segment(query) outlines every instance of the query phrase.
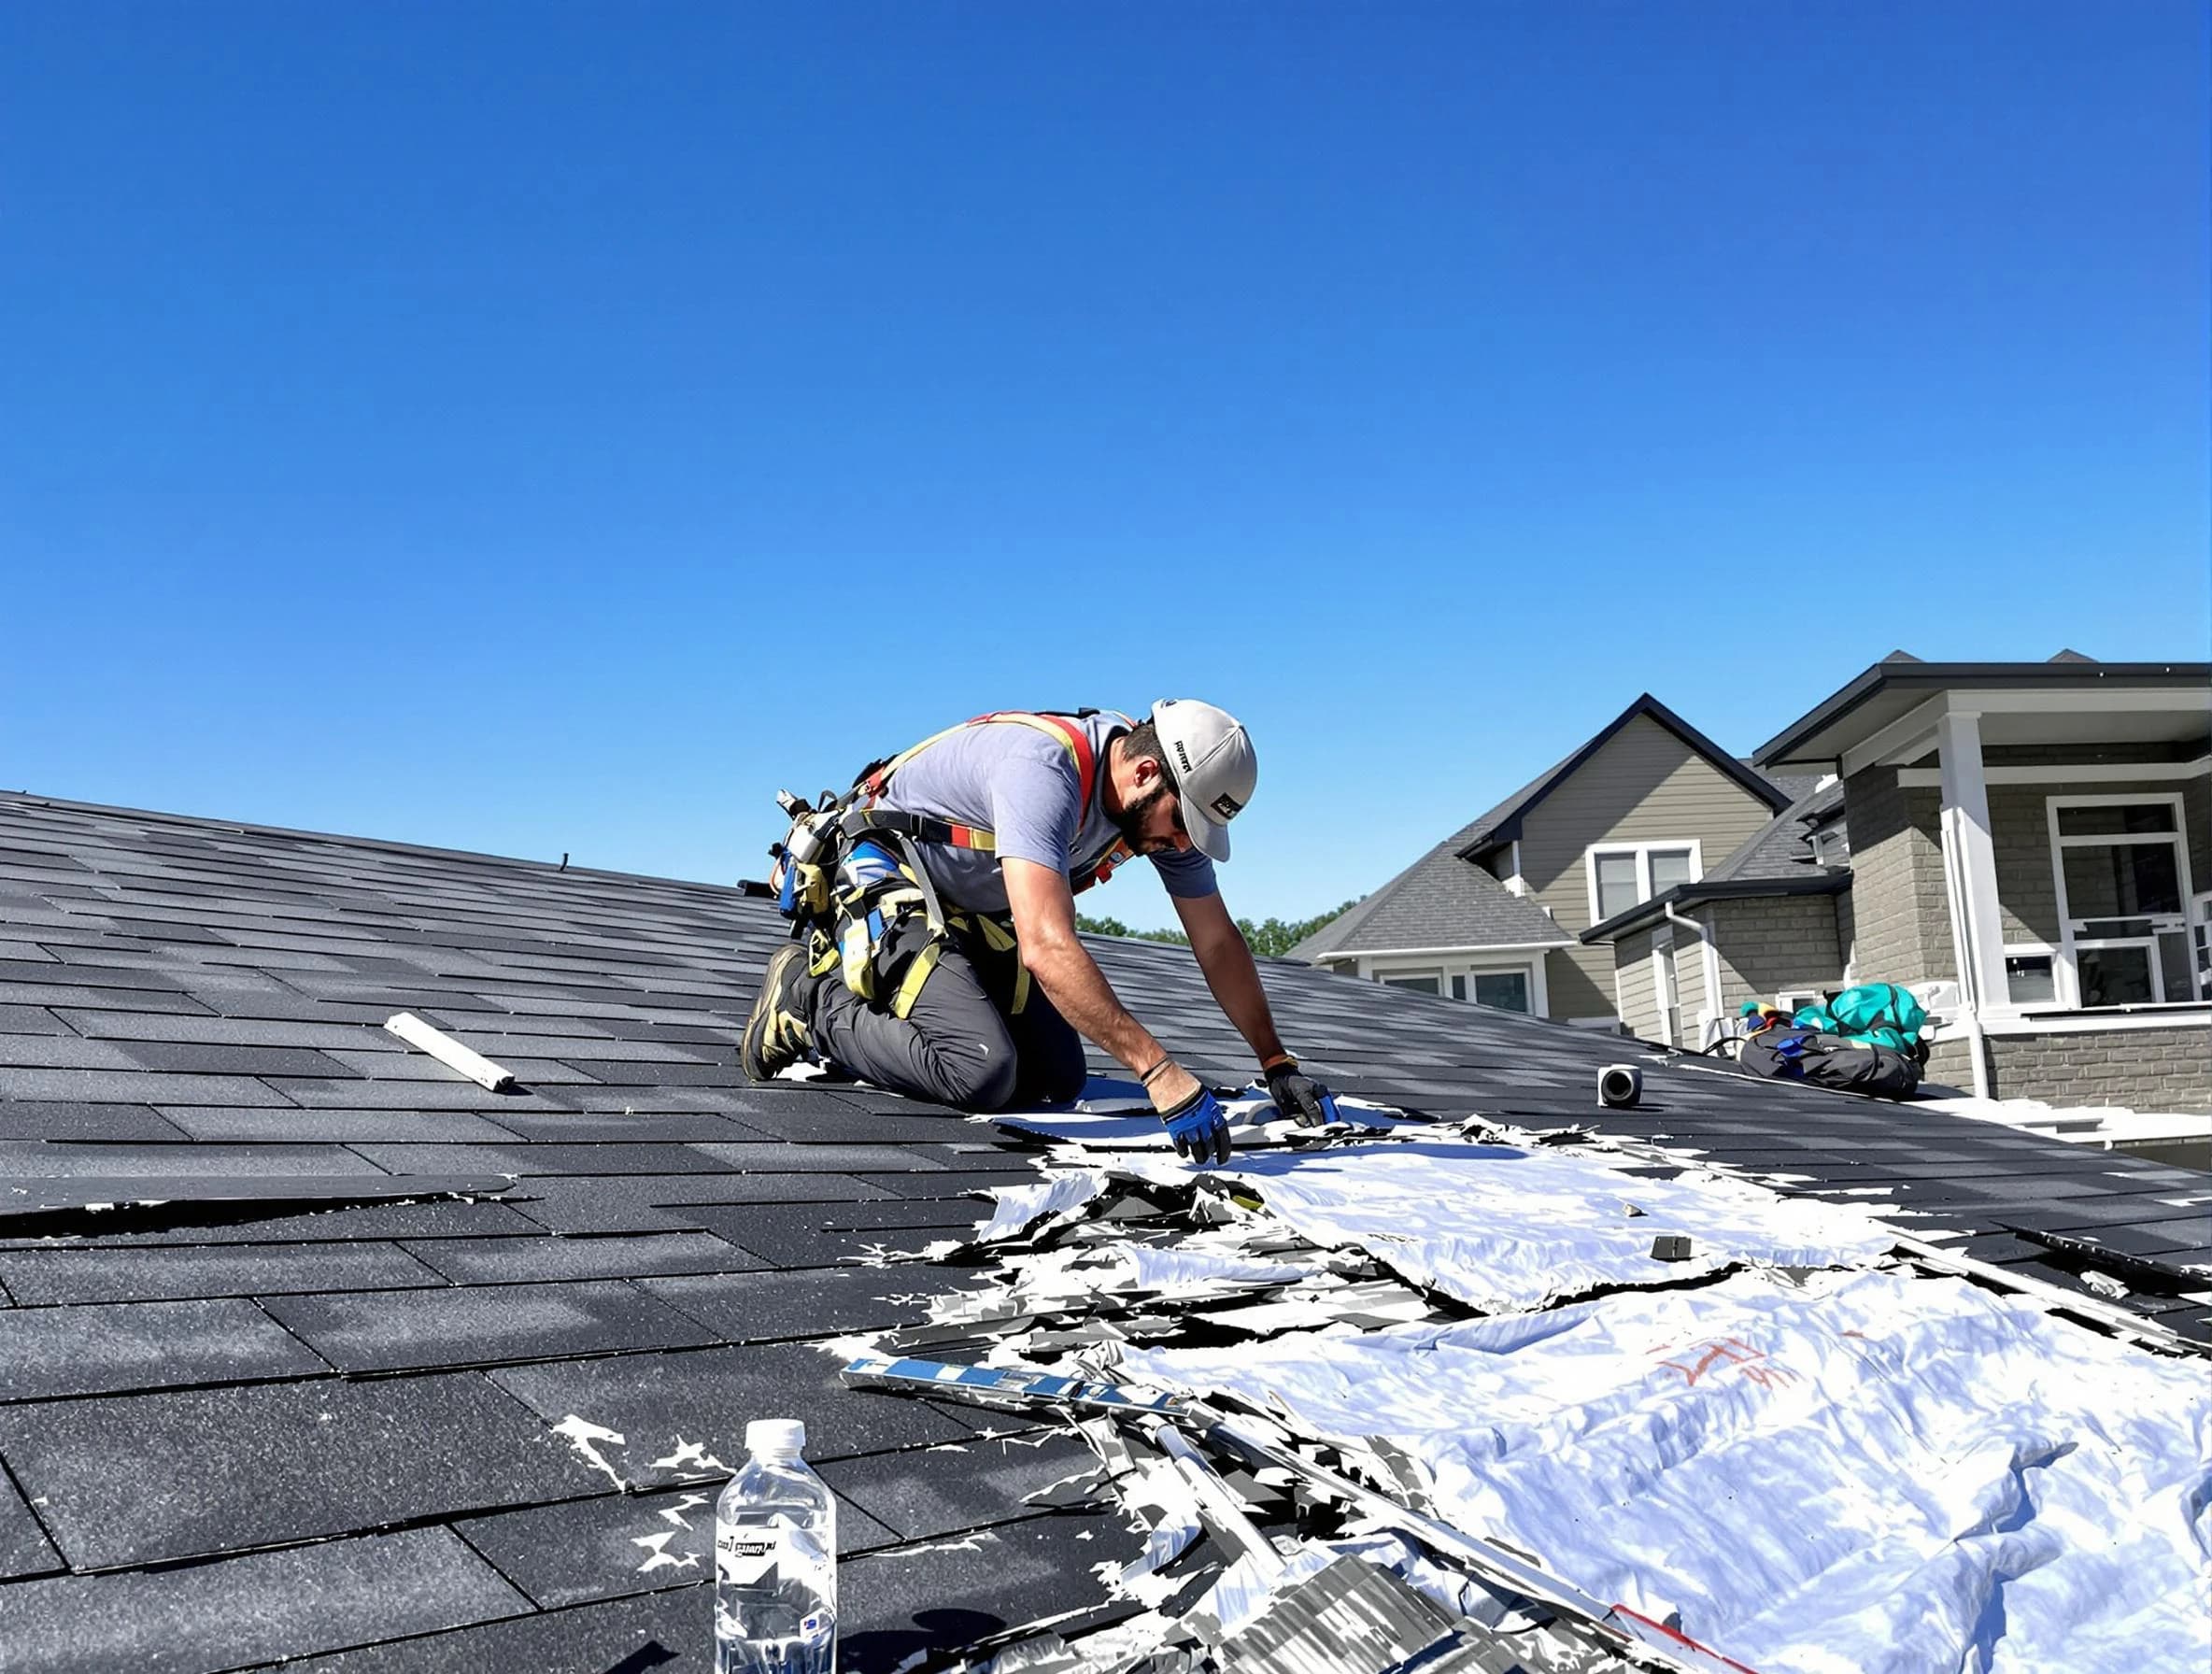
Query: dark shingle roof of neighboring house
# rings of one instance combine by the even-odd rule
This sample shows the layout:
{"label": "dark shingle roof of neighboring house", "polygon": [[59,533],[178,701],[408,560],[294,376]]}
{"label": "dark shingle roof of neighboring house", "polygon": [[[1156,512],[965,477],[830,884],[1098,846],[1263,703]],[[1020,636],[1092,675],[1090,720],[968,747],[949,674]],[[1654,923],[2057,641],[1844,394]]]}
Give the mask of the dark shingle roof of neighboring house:
{"label": "dark shingle roof of neighboring house", "polygon": [[1818,781],[1813,777],[1778,781],[1739,761],[1646,692],[1575,751],[1458,830],[1349,911],[1291,949],[1290,957],[1310,961],[1346,951],[1567,945],[1574,940],[1533,901],[1516,895],[1473,861],[1475,856],[1517,837],[1523,817],[1607,742],[1638,716],[1646,716],[1672,731],[1760,800],[1780,810]]}
{"label": "dark shingle roof of neighboring house", "polygon": [[1397,949],[1567,945],[1573,940],[1533,901],[1513,893],[1493,876],[1461,856],[1464,832],[1445,840],[1373,893],[1290,950],[1290,957],[1310,961],[1341,950],[1376,951]]}
{"label": "dark shingle roof of neighboring house", "polygon": [[1460,853],[1469,856],[1518,837],[1521,819],[1609,740],[1638,716],[1647,716],[1675,734],[1754,797],[1779,811],[1792,800],[1790,794],[1759,771],[1736,758],[1649,693],[1643,694],[1573,752],[1470,823],[1459,835]]}
{"label": "dark shingle roof of neighboring house", "polygon": [[[1123,1511],[1039,1511],[1022,1497],[1092,1463],[1071,1431],[998,1414],[845,1389],[827,1351],[848,1334],[912,1321],[972,1269],[881,1254],[968,1235],[985,1185],[1035,1181],[1039,1146],[864,1086],[745,1085],[732,1039],[782,927],[770,905],[725,888],[6,795],[0,800],[0,1619],[8,1664],[51,1670],[267,1666],[338,1674],[712,1667],[699,1515],[752,1416],[805,1417],[813,1455],[841,1497],[843,1670],[884,1674],[1004,1624],[1116,1608],[1092,1572],[1141,1549]],[[1599,1112],[1591,1089],[1620,1040],[1269,960],[1262,967],[1284,1036],[1332,1085],[1402,1107],[1675,1142],[1805,1191],[1878,1185],[2009,1272],[2079,1288],[2079,1235],[2125,1242],[2129,1311],[2208,1337],[2186,1262],[2212,1262],[2212,1227],[2172,1206],[2204,1178],[2140,1159],[1697,1065],[1651,1064],[1643,1111]],[[1254,1068],[1184,949],[1094,939],[1106,973],[1177,1056],[1212,1081],[1241,1082]],[[494,1096],[401,1045],[378,1026],[407,1008],[506,1064],[525,1090]]]}
{"label": "dark shingle roof of neighboring house", "polygon": [[1585,943],[1609,941],[1664,916],[1666,907],[1681,908],[1699,901],[1793,894],[1837,893],[1850,886],[1849,867],[1822,867],[1813,862],[1808,841],[1808,830],[1841,809],[1844,794],[1842,783],[1806,778],[1799,782],[1812,787],[1699,880],[1676,887],[1590,928],[1579,938]]}

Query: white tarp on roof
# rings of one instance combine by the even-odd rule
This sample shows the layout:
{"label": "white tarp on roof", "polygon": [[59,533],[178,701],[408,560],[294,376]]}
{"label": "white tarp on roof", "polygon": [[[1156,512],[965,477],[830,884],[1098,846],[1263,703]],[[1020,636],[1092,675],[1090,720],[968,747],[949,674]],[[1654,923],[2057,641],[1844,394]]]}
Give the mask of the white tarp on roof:
{"label": "white tarp on roof", "polygon": [[1826,1271],[1794,1281],[1777,1272],[1746,1272],[1693,1292],[1622,1293],[1535,1314],[1353,1334],[1311,1332],[1223,1349],[1128,1351],[1129,1370],[1169,1385],[1279,1402],[1305,1427],[1340,1441],[1386,1436],[1430,1473],[1436,1515],[1532,1552],[1578,1586],[1663,1619],[1677,1609],[1689,1635],[1767,1674],[2129,1673],[2207,1666],[2207,1501],[2212,1498],[2212,1394],[2202,1361],[2162,1358],[1960,1281],[1885,1271]]}
{"label": "white tarp on roof", "polygon": [[[1629,1172],[1599,1155],[1573,1148],[1518,1147],[1439,1138],[1337,1147],[1314,1153],[1241,1156],[1209,1173],[1243,1181],[1301,1235],[1325,1245],[1358,1245],[1411,1280],[1489,1312],[1528,1308],[1616,1285],[1665,1284],[1743,1264],[1805,1267],[1871,1265],[1893,1250],[1897,1236],[1853,1207],[1780,1197],[1754,1185],[1715,1177],[1652,1178]],[[1659,1261],[1652,1251],[1661,1236],[1686,1236],[1691,1243],[1687,1259]],[[1123,1170],[1188,1183],[1189,1170],[1138,1161]]]}

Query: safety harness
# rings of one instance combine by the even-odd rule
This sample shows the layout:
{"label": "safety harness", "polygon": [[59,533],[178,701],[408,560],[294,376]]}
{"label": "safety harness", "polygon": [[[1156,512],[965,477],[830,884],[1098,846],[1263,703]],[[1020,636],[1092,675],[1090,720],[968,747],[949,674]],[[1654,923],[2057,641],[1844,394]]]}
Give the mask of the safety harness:
{"label": "safety harness", "polygon": [[[1055,712],[991,712],[933,735],[897,755],[870,763],[842,797],[827,791],[812,805],[785,791],[776,800],[793,823],[784,842],[772,846],[779,909],[793,921],[793,937],[808,945],[810,973],[819,976],[836,971],[856,996],[874,1001],[901,955],[900,927],[918,917],[926,931],[888,1000],[892,1015],[906,1017],[947,946],[958,934],[975,939],[993,956],[1014,955],[1013,1013],[1025,1009],[1030,984],[1010,924],[992,915],[945,908],[921,858],[922,843],[995,853],[995,834],[985,829],[879,805],[897,771],[931,747],[973,727],[1014,723],[1042,732],[1067,750],[1078,772],[1079,825],[1090,808],[1099,763],[1084,721],[1101,711],[1083,710],[1071,715]],[[1077,894],[1104,881],[1133,851],[1119,839],[1105,852],[1072,869],[1069,884]]]}

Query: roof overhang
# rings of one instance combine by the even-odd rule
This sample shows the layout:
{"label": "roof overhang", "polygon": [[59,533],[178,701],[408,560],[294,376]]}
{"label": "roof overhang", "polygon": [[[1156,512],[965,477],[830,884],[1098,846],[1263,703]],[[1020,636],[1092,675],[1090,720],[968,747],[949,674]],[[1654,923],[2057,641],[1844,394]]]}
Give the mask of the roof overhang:
{"label": "roof overhang", "polygon": [[1573,938],[1563,932],[1557,939],[1538,942],[1479,944],[1454,946],[1383,947],[1348,947],[1334,949],[1312,956],[1313,962],[1379,957],[1453,957],[1537,951],[1573,945]]}
{"label": "roof overhang", "polygon": [[1947,713],[1971,712],[1981,716],[1980,736],[1987,745],[2180,743],[2202,739],[2212,723],[2212,663],[1952,663],[1887,662],[1872,667],[1754,751],[1752,760],[1766,772],[1832,770],[1847,776],[1870,765],[1909,763],[1934,748],[1936,724]]}
{"label": "roof overhang", "polygon": [[1850,886],[1851,873],[1849,868],[1836,868],[1801,877],[1726,880],[1683,884],[1581,932],[1580,941],[1585,943],[1607,943],[1665,919],[1666,910],[1716,901],[1840,893]]}

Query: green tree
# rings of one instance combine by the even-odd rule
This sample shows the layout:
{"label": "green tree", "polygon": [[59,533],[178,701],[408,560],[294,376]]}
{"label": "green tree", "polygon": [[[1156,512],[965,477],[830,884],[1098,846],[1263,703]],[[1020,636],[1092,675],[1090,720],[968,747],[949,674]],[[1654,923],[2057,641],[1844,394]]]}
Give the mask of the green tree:
{"label": "green tree", "polygon": [[[1358,903],[1363,897],[1348,900],[1336,908],[1304,920],[1288,922],[1275,916],[1256,923],[1249,918],[1235,921],[1257,958],[1283,957],[1294,946]],[[1180,929],[1133,931],[1119,919],[1078,915],[1077,929],[1089,933],[1121,936],[1187,946],[1189,938]]]}

